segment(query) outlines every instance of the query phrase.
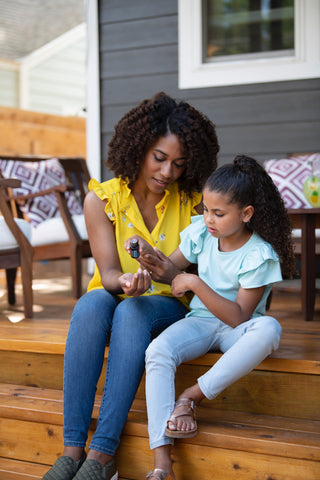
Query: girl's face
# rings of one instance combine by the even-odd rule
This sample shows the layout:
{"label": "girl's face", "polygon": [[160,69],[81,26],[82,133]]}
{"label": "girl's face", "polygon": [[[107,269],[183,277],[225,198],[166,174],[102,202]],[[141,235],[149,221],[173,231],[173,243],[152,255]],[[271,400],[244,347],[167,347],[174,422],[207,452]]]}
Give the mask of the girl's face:
{"label": "girl's face", "polygon": [[181,144],[179,139],[175,134],[170,134],[164,137],[160,137],[156,143],[148,150],[144,159],[141,165],[141,169],[135,187],[137,184],[146,186],[151,191],[156,194],[163,193],[166,187],[176,181],[181,176],[185,169],[186,163],[186,159],[183,155]]}
{"label": "girl's face", "polygon": [[249,221],[253,214],[253,206],[247,206],[241,209],[239,207],[236,203],[229,203],[229,196],[215,191],[211,191],[207,188],[205,188],[203,194],[204,220],[210,234],[216,238],[232,238],[236,239],[241,237],[242,233],[247,231],[245,223]]}

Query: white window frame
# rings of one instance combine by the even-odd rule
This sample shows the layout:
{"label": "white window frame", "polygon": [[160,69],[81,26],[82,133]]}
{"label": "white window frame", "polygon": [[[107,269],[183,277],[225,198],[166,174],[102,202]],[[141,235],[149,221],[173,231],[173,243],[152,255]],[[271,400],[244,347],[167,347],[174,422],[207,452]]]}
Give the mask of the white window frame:
{"label": "white window frame", "polygon": [[101,163],[100,124],[100,81],[99,77],[100,73],[99,58],[99,32],[98,9],[98,0],[86,0],[87,43],[87,112],[86,132],[87,148],[87,162],[90,176],[101,182]]}
{"label": "white window frame", "polygon": [[214,62],[202,63],[202,23],[201,0],[178,0],[178,23],[179,63],[179,88],[183,89],[234,85],[294,80],[320,77],[320,0],[295,0],[295,51],[293,56],[285,56],[235,60]]}

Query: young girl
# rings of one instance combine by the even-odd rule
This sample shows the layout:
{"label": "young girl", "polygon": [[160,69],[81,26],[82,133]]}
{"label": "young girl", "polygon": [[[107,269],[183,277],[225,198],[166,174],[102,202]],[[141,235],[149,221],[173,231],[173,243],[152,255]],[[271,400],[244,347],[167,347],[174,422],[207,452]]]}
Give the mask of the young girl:
{"label": "young girl", "polygon": [[[154,452],[154,470],[147,475],[148,480],[174,479],[170,456],[172,438],[190,437],[197,433],[195,410],[203,398],[213,399],[227,387],[251,371],[280,344],[281,326],[273,317],[265,316],[266,302],[273,283],[282,280],[281,267],[283,276],[292,276],[294,269],[294,257],[291,238],[291,226],[280,194],[265,170],[253,159],[243,156],[237,156],[232,164],[222,166],[209,177],[203,191],[204,216],[193,217],[191,225],[182,232],[180,247],[168,258],[183,270],[191,263],[197,263],[199,276],[186,273],[178,274],[172,282],[172,292],[177,298],[191,290],[195,295],[190,304],[191,311],[186,317],[168,328],[149,345],[146,354],[146,389],[150,444]],[[197,383],[184,391],[175,404],[174,379],[176,367],[182,363],[204,355],[210,350],[221,351],[225,353],[210,370],[198,379]],[[140,264],[152,270],[152,254],[146,254],[147,246],[142,244]],[[160,252],[156,251],[159,258],[165,258]]]}

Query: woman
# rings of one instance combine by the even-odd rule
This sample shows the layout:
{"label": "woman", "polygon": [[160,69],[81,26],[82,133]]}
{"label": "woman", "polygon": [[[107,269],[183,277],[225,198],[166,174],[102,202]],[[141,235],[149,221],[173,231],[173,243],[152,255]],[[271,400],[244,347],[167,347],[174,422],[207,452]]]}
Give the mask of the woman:
{"label": "woman", "polygon": [[[200,212],[201,190],[207,177],[216,167],[216,158],[219,148],[214,126],[205,116],[185,102],[178,103],[162,91],[150,100],[145,100],[126,114],[116,126],[114,135],[109,145],[107,165],[115,174],[115,178],[101,184],[92,179],[89,185],[90,191],[85,200],[85,215],[90,244],[96,264],[95,273],[89,284],[87,293],[76,304],[71,320],[65,351],[64,380],[64,453],[43,478],[47,480],[117,479],[114,457],[123,427],[144,371],[144,354],[151,340],[171,324],[184,317],[188,310],[187,297],[173,298],[170,288],[171,280],[181,271],[169,262],[159,262],[152,271],[137,269],[137,261],[129,256],[124,247],[125,239],[137,234],[168,256],[178,247],[180,233],[190,222],[191,216]],[[96,428],[87,457],[84,450],[91,418],[96,388],[103,364],[106,343],[110,334],[110,339],[106,379]]]}

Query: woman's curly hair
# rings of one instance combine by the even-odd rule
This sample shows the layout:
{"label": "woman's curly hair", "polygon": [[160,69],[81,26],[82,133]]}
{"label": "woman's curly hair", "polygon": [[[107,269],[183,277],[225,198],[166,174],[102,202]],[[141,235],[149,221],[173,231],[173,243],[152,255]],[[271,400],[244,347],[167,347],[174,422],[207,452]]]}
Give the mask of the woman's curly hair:
{"label": "woman's curly hair", "polygon": [[159,92],[153,98],[144,100],[122,117],[115,127],[115,133],[109,144],[109,149],[106,164],[114,173],[116,177],[120,177],[127,180],[130,185],[134,184],[138,176],[141,164],[147,152],[160,138],[170,134],[176,134],[180,141],[183,154],[186,158],[186,168],[178,179],[179,189],[189,194],[195,191],[201,191],[204,184],[210,173],[217,168],[217,155],[219,147],[214,125],[206,116],[184,101],[178,102],[163,92]]}
{"label": "woman's curly hair", "polygon": [[262,166],[255,159],[242,155],[236,156],[232,164],[224,165],[214,172],[208,179],[204,188],[229,195],[230,203],[236,203],[241,208],[250,205],[254,206],[254,212],[248,225],[250,229],[256,232],[271,245],[278,255],[280,260],[283,277],[288,278],[292,277],[295,272],[295,259],[292,238],[292,226],[285,206],[279,191],[271,178]]}

